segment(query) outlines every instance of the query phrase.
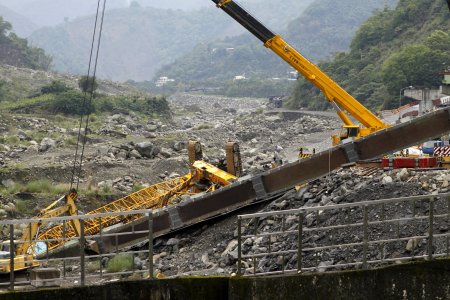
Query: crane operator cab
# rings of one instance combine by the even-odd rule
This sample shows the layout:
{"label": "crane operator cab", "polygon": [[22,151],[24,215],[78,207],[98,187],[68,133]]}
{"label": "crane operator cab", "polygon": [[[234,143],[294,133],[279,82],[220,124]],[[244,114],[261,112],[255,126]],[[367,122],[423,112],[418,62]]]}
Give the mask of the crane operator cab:
{"label": "crane operator cab", "polygon": [[360,126],[356,125],[344,125],[341,130],[339,136],[335,135],[332,136],[333,145],[337,145],[341,143],[345,140],[349,138],[356,139],[361,137],[360,132]]}

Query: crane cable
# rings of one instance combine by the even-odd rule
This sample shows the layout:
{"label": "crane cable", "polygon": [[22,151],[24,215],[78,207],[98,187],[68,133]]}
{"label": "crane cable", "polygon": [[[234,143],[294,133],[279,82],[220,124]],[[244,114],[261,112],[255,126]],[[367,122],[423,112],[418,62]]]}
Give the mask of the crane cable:
{"label": "crane cable", "polygon": [[[92,68],[93,54],[95,46],[95,39],[97,35],[97,31],[100,8],[101,0],[98,0],[93,34],[92,39],[89,62],[87,75],[84,90],[84,96],[78,131],[78,135],[72,171],[70,186],[70,190],[72,190],[75,180],[76,175],[76,190],[78,190],[82,168],[87,133],[89,124],[90,114],[89,110],[93,100],[94,92],[94,87],[95,81],[100,47],[102,34],[106,3],[107,0],[103,0],[102,14],[100,21],[100,27],[98,31],[98,35],[96,52],[96,56],[94,61],[93,74],[91,84],[90,86],[89,83]],[[82,145],[78,168],[77,166],[78,158],[78,154],[80,146],[80,141]],[[86,114],[84,132],[82,135],[82,130],[84,114]],[[89,93],[89,99],[88,96],[88,92],[89,86],[91,87]]]}

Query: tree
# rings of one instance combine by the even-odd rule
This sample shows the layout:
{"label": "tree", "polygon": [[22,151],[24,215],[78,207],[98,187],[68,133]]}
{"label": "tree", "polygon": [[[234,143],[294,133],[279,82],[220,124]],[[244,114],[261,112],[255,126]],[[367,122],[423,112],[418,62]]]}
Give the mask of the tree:
{"label": "tree", "polygon": [[55,94],[67,91],[70,89],[64,82],[58,80],[54,80],[48,85],[46,85],[41,88],[41,93],[44,94],[51,94],[49,93]]}
{"label": "tree", "polygon": [[90,93],[90,94],[94,93],[98,86],[98,85],[95,78],[91,76],[82,76],[78,81],[79,88],[80,88],[82,92],[86,93]]}
{"label": "tree", "polygon": [[95,111],[93,104],[81,93],[75,90],[71,90],[56,94],[54,100],[51,104],[51,110],[56,113],[61,113],[71,115],[80,115],[89,114]]}
{"label": "tree", "polygon": [[0,17],[0,39],[2,40],[6,40],[9,32],[12,28],[12,26],[10,22],[4,21],[3,17]]}

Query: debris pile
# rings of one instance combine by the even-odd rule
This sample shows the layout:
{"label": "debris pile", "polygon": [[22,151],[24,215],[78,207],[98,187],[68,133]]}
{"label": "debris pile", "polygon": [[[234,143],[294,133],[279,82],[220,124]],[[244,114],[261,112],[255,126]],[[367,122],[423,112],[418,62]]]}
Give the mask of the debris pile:
{"label": "debris pile", "polygon": [[[360,175],[358,169],[340,169],[326,177],[313,181],[298,191],[293,190],[264,207],[261,211],[274,211],[348,203],[419,195],[443,193],[448,191],[448,185],[450,178],[450,171],[436,171],[420,172],[403,169],[386,172],[381,170],[369,176]],[[169,239],[163,238],[157,239],[155,243],[156,253],[154,261],[158,270],[167,275],[196,274],[229,274],[237,272],[237,231],[236,216],[215,224],[207,225],[178,234]],[[381,253],[378,248],[369,250],[369,259],[381,258],[383,252],[383,259],[412,255],[424,255],[427,250],[426,239],[415,240],[411,239],[388,245]],[[361,260],[361,251],[354,251],[345,255],[337,249],[304,256],[303,261],[304,266],[320,266],[319,271],[331,270],[330,265],[343,263],[347,260]],[[307,215],[305,221],[307,226],[329,226],[337,224],[361,222],[361,214],[351,210],[327,211],[317,219],[315,214]],[[331,243],[345,243],[361,239],[362,233],[348,229],[340,231],[333,237],[323,232],[305,236],[305,246],[324,246]],[[259,259],[255,267],[259,271],[279,271],[283,265],[296,269],[297,259],[296,254],[283,256],[269,256]],[[297,228],[297,217],[284,219],[260,219],[257,227],[264,232],[275,232],[281,230],[281,226]],[[271,239],[271,251],[295,250],[297,243],[296,233],[289,236],[276,236]],[[243,241],[243,254],[267,252],[268,238],[257,237]],[[386,206],[386,216],[404,216],[411,212],[411,204]],[[427,235],[427,226],[412,227],[404,223],[400,228],[403,236]],[[427,215],[429,205],[417,202],[416,207],[416,215]],[[449,227],[446,220],[436,221],[436,228],[442,233],[447,232]],[[436,213],[446,213],[448,209],[446,202],[435,205]],[[392,236],[392,228],[379,228],[371,234],[381,233]],[[253,272],[253,262],[244,262],[247,272]],[[445,251],[445,243],[437,243],[435,251]],[[247,230],[254,231],[255,223],[250,223]],[[373,219],[377,217],[375,211],[368,217]],[[387,182],[388,176],[393,180]]]}

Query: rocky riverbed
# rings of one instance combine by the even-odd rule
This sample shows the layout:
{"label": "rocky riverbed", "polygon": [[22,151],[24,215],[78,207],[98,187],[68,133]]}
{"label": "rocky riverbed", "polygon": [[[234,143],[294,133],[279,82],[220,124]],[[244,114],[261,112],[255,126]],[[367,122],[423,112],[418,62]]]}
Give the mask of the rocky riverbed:
{"label": "rocky riverbed", "polygon": [[[89,131],[82,171],[79,178],[81,188],[96,195],[89,197],[80,193],[79,209],[86,212],[141,187],[188,173],[187,140],[197,140],[202,143],[205,160],[213,162],[225,156],[225,143],[231,140],[240,142],[244,173],[257,173],[269,168],[277,147],[284,161],[297,159],[299,148],[325,150],[331,145],[330,134],[340,129],[337,118],[321,114],[316,115],[299,112],[275,112],[268,110],[264,99],[248,99],[186,94],[178,94],[169,98],[173,114],[170,119],[149,118],[123,111],[112,115],[97,117]],[[26,193],[13,193],[15,185],[45,179],[53,185],[66,184],[70,181],[73,163],[74,145],[78,130],[75,122],[45,116],[13,115],[0,119],[0,133],[3,137],[0,147],[0,181],[5,192],[0,195],[0,214],[1,218],[30,216],[53,201],[56,195],[39,195],[31,191]],[[290,191],[272,203],[245,209],[238,213],[247,213],[321,206],[406,196],[448,192],[450,174],[446,171],[417,172],[406,170],[378,171],[368,176],[358,168],[336,170],[325,177],[314,181],[299,190]],[[196,226],[177,234],[155,240],[155,254],[152,259],[158,272],[167,276],[176,276],[190,274],[234,274],[237,269],[237,232],[236,215]],[[295,266],[297,258],[294,254],[283,257],[264,256],[255,266],[252,262],[245,262],[244,266],[247,270],[272,271],[280,270],[282,265]],[[398,243],[384,252],[387,257],[396,257],[406,253],[424,254],[426,246],[422,240]],[[305,256],[305,265],[317,263],[327,266],[343,263],[342,252],[331,251],[318,256]],[[326,218],[318,220],[322,226],[331,225],[344,218],[348,222],[356,222],[361,216],[344,210],[343,214],[325,214]],[[249,239],[244,242],[244,254],[263,252],[267,245],[265,239]],[[278,251],[292,249],[296,237],[287,236],[282,239],[271,240]],[[259,220],[257,227],[266,232],[280,230],[280,220]],[[332,241],[322,234],[308,236],[307,244],[326,245]],[[340,241],[352,240],[354,232],[345,231],[334,237]],[[137,269],[148,264],[148,257],[143,255],[135,259]],[[395,215],[409,209],[399,206],[386,213]],[[446,233],[449,225],[444,221],[437,226],[441,232]],[[305,222],[311,226],[318,223],[312,216],[306,216]],[[105,190],[110,194],[102,198],[96,197]],[[422,235],[423,228],[417,228],[417,235]],[[408,227],[404,231],[413,234],[413,229]],[[418,208],[425,214],[426,206]],[[19,225],[15,236],[21,235]],[[379,253],[375,251],[370,256],[376,257]],[[358,252],[351,259],[356,260]]]}
{"label": "rocky riverbed", "polygon": [[[259,211],[274,211],[332,205],[338,204],[448,192],[450,177],[450,171],[439,171],[417,172],[404,169],[385,172],[381,170],[370,176],[359,174],[359,169],[342,169],[331,173],[329,176],[313,181],[298,191],[292,190],[270,204],[241,212],[248,213]],[[159,270],[169,276],[188,274],[232,274],[237,272],[237,215],[212,224],[204,225],[200,228],[192,229],[171,237],[156,240],[155,245],[158,253],[152,258]],[[352,251],[337,249],[304,255],[303,267],[319,267],[318,271],[325,271],[331,265],[362,261],[360,246]],[[369,259],[393,259],[415,255],[419,256],[427,254],[427,239],[410,239],[386,245],[382,251],[378,248],[372,248],[368,255]],[[249,238],[243,241],[243,254],[255,254],[267,252],[268,244],[271,244],[271,252],[294,250],[298,244],[296,233],[281,236],[265,237]],[[323,227],[341,224],[354,224],[362,221],[361,212],[356,209],[347,209],[338,211],[327,211],[318,217],[314,214],[306,215],[304,228],[319,226]],[[362,240],[362,230],[345,229],[335,232],[333,238],[328,231],[308,234],[304,238],[305,247],[350,243]],[[257,260],[255,267],[252,260],[244,261],[244,267],[249,274],[255,269],[259,272],[279,271],[283,267],[294,270],[297,266],[297,254],[284,255],[268,255]],[[386,205],[384,213],[386,218],[411,216],[414,209],[416,216],[428,215],[428,206],[426,202],[416,202],[415,207],[408,203],[397,205]],[[263,218],[257,222],[258,233],[280,232],[283,225],[296,232],[298,227],[296,215],[286,219],[276,218]],[[420,226],[412,226],[405,221],[400,225],[401,237],[426,235],[428,231],[426,221]],[[396,226],[372,227],[368,235],[389,238],[397,236],[392,233]],[[436,203],[435,214],[446,214],[449,208],[447,199]],[[448,219],[441,219],[434,224],[439,233],[448,233]],[[434,248],[435,253],[443,253],[447,252],[445,241],[439,241]],[[255,224],[251,222],[243,231],[243,235],[254,233]],[[375,220],[379,217],[380,211],[369,212],[369,219]]]}

